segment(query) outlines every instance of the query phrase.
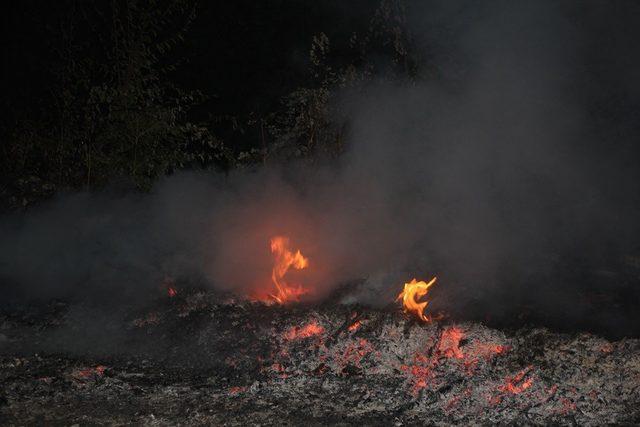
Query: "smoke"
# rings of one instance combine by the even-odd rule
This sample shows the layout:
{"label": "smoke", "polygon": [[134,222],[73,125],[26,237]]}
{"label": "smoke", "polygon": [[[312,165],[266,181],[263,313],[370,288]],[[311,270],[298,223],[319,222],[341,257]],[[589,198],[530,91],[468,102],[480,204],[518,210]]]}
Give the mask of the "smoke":
{"label": "smoke", "polygon": [[[349,119],[348,152],[331,165],[290,164],[222,175],[183,173],[164,179],[148,195],[80,194],[62,195],[25,215],[3,218],[0,248],[0,270],[5,296],[145,298],[157,291],[165,277],[243,294],[269,283],[271,264],[269,238],[285,234],[312,262],[299,279],[315,286],[320,299],[338,285],[366,278],[355,299],[385,305],[405,280],[437,274],[440,279],[433,291],[448,310],[472,309],[483,314],[500,311],[503,304],[521,301],[554,311],[586,315],[575,303],[576,292],[591,284],[575,279],[615,264],[622,256],[638,249],[638,195],[637,150],[629,147],[639,131],[620,110],[637,102],[637,75],[628,71],[640,62],[628,59],[625,68],[616,63],[633,44],[613,23],[600,22],[600,2],[583,11],[556,2],[420,3],[409,6],[410,25],[429,72],[416,82],[377,82],[340,94],[335,109]],[[624,42],[606,57],[592,57],[593,28]],[[624,92],[628,99],[608,105],[609,96]],[[607,10],[611,17],[624,18],[624,11]]]}

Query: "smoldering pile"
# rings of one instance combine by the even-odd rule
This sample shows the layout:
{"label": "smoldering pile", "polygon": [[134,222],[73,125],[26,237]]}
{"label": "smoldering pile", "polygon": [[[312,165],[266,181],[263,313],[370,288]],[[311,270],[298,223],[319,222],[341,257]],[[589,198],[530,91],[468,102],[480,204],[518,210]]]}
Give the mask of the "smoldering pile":
{"label": "smoldering pile", "polygon": [[[378,310],[355,305],[275,306],[221,299],[219,295],[195,290],[167,297],[142,310],[122,309],[101,326],[89,325],[93,309],[55,303],[43,311],[3,312],[0,376],[3,385],[0,408],[3,423],[97,423],[270,425],[297,424],[427,423],[432,424],[512,423],[597,425],[640,422],[640,341],[631,338],[613,342],[588,334],[561,335],[544,329],[524,328],[507,333],[475,323],[446,320],[423,324],[396,309]],[[122,335],[105,342],[110,325],[122,328]]]}

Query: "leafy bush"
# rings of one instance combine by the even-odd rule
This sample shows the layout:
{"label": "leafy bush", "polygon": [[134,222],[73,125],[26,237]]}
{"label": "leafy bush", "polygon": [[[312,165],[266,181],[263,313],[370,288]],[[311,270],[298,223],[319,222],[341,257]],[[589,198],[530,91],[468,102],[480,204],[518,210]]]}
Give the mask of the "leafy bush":
{"label": "leafy bush", "polygon": [[[411,38],[404,28],[404,9],[402,0],[381,0],[364,32],[352,34],[347,43],[349,51],[334,55],[330,38],[324,33],[317,33],[311,41],[308,74],[305,83],[282,96],[279,107],[272,111],[252,112],[245,117],[223,112],[197,122],[191,120],[193,108],[207,99],[201,93],[182,89],[173,83],[176,71],[185,58],[179,49],[196,14],[195,0],[125,0],[97,1],[61,0],[61,12],[50,31],[53,82],[37,114],[25,115],[9,129],[3,149],[4,190],[13,185],[8,193],[23,194],[39,184],[48,195],[57,188],[96,188],[115,181],[125,181],[143,189],[149,188],[158,177],[180,169],[242,167],[278,159],[334,157],[343,153],[348,122],[336,108],[335,96],[343,89],[357,90],[379,73],[403,78],[415,76],[417,60],[412,53]],[[381,65],[380,57],[390,58],[386,65]],[[368,61],[373,52],[377,62]]]}
{"label": "leafy bush", "polygon": [[76,10],[61,21],[53,43],[57,60],[54,70],[57,82],[44,106],[43,120],[37,122],[26,120],[19,124],[10,141],[10,155],[14,176],[24,175],[26,171],[58,186],[83,187],[100,186],[114,179],[127,179],[140,188],[147,188],[158,177],[176,169],[195,164],[209,165],[225,159],[225,149],[222,143],[205,128],[186,120],[188,110],[203,99],[199,93],[182,91],[171,83],[170,76],[176,65],[167,61],[169,54],[182,41],[194,13],[194,5],[187,1],[114,1],[107,4],[100,2],[72,2],[71,8]]}

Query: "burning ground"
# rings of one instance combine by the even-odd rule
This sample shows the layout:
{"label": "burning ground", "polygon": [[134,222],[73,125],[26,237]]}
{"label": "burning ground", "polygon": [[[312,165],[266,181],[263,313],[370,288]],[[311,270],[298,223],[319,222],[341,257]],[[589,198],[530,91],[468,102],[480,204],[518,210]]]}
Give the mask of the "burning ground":
{"label": "burning ground", "polygon": [[0,414],[3,424],[63,423],[216,424],[242,425],[253,424],[389,424],[547,423],[600,425],[608,423],[635,423],[640,422],[640,340],[627,339],[611,342],[597,336],[557,334],[545,329],[525,328],[503,332],[479,324],[444,319],[427,323],[397,308],[376,309],[326,302],[320,305],[275,305],[237,300],[216,293],[170,287],[172,291],[144,309],[123,307],[103,318],[90,305],[57,303],[4,312],[0,318],[0,380],[3,386],[0,398]]}

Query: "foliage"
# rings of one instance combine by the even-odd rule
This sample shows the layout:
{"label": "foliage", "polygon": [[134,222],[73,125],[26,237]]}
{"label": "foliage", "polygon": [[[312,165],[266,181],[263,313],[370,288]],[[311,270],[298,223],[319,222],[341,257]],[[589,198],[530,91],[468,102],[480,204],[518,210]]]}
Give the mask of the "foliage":
{"label": "foliage", "polygon": [[205,128],[185,120],[188,110],[202,98],[198,92],[184,92],[171,83],[170,74],[177,65],[166,61],[169,55],[181,42],[195,11],[189,1],[166,2],[161,0],[129,1],[112,0],[108,5],[98,2],[71,2],[73,13],[62,18],[51,41],[57,58],[54,70],[56,82],[44,107],[46,111],[40,123],[22,121],[13,136],[11,154],[16,172],[28,170],[46,180],[61,186],[98,186],[115,179],[123,178],[142,188],[148,187],[156,178],[173,170],[197,163],[210,164],[225,157],[224,145]]}
{"label": "foliage", "polygon": [[[310,86],[298,88],[283,97],[281,109],[269,117],[269,131],[274,141],[269,149],[274,152],[283,153],[287,157],[305,157],[317,155],[319,151],[334,157],[340,155],[344,149],[344,141],[348,122],[335,108],[335,96],[341,89],[356,89],[363,86],[376,75],[383,74],[397,78],[416,77],[418,60],[413,53],[411,38],[405,27],[405,12],[404,3],[400,0],[381,0],[366,30],[362,36],[354,32],[349,41],[351,61],[346,64],[334,65],[329,37],[324,33],[319,33],[313,38],[310,51]],[[383,70],[379,69],[380,65],[369,60],[372,53],[383,54],[390,58],[391,68]]]}
{"label": "foliage", "polygon": [[[208,99],[198,91],[180,89],[174,78],[186,58],[181,49],[198,9],[194,0],[86,0],[62,0],[60,12],[49,30],[52,81],[47,94],[40,102],[40,113],[23,116],[7,130],[2,155],[3,179],[19,189],[39,182],[48,188],[94,188],[122,180],[143,189],[149,188],[157,178],[179,169],[240,167],[292,158],[314,159],[323,156],[336,157],[343,151],[348,122],[336,107],[336,95],[343,89],[357,90],[378,74],[405,78],[415,76],[417,60],[412,56],[411,39],[404,26],[403,0],[381,0],[364,31],[352,33],[348,41],[337,40],[339,45],[347,45],[348,52],[336,55],[328,35],[320,31],[311,41],[306,82],[282,96],[279,107],[266,111],[252,111],[246,116],[218,111],[207,119],[194,120],[192,110]],[[380,57],[390,58],[387,64],[381,64]],[[368,60],[375,53],[376,63]]]}

